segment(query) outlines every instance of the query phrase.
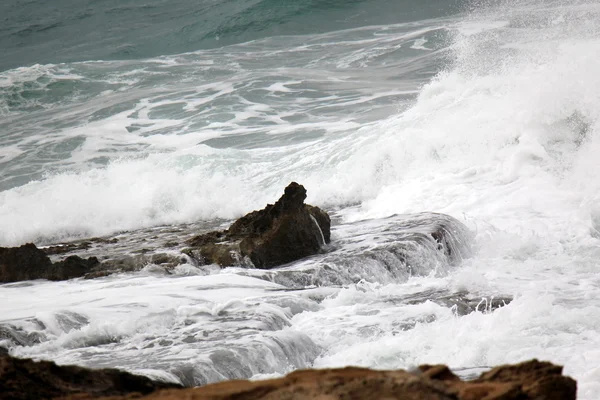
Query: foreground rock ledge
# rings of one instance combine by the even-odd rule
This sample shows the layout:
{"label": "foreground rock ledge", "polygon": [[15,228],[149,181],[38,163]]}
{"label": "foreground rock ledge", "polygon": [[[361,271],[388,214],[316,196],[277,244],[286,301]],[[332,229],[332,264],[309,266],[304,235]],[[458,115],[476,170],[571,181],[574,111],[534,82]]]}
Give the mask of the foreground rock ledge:
{"label": "foreground rock ledge", "polygon": [[76,367],[61,367],[49,362],[37,362],[17,359],[3,355],[0,359],[0,397],[14,399],[85,399],[100,398],[106,400],[142,398],[148,400],[173,400],[177,399],[198,400],[281,400],[336,399],[360,400],[364,399],[437,400],[576,400],[576,382],[571,378],[562,375],[562,367],[534,360],[518,364],[496,367],[472,381],[462,381],[443,365],[425,365],[412,372],[402,370],[392,371],[376,371],[368,369],[351,367],[340,369],[312,370],[296,371],[282,378],[262,381],[239,380],[222,382],[191,389],[165,389],[176,385],[149,381],[149,379],[114,370],[95,370]]}
{"label": "foreground rock ledge", "polygon": [[264,381],[228,381],[205,386],[197,389],[188,389],[184,391],[163,391],[151,394],[143,399],[162,400],[182,399],[193,400],[232,400],[236,399],[253,400],[263,399],[270,400],[346,399],[351,400],[373,399],[426,400],[576,400],[576,381],[562,375],[562,367],[550,363],[533,360],[521,364],[498,367],[481,375],[477,380],[465,382],[459,379],[445,365],[422,366],[414,373],[401,370],[395,371],[377,371],[352,367],[340,369],[296,371],[283,378]]}
{"label": "foreground rock ledge", "polygon": [[176,384],[153,381],[146,377],[135,375],[115,369],[91,369],[75,366],[58,366],[54,363],[45,361],[37,362],[27,359],[20,359],[1,354],[0,359],[0,399],[28,400],[39,399],[72,398],[94,398],[110,396],[122,396],[134,393],[141,395],[151,393],[159,389],[177,388],[182,386]]}
{"label": "foreground rock ledge", "polygon": [[274,205],[268,204],[264,209],[252,212],[235,221],[227,230],[211,232],[194,237],[187,242],[191,247],[184,252],[201,264],[217,264],[221,266],[244,266],[250,264],[257,268],[268,269],[318,253],[322,246],[330,242],[330,217],[326,212],[317,207],[305,204],[306,190],[302,185],[292,181],[286,188],[283,195]]}

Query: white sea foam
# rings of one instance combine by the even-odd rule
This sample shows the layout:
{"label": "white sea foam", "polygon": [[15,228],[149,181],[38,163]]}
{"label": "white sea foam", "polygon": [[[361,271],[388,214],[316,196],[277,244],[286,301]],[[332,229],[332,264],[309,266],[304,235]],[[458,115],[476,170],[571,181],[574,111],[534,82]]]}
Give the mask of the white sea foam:
{"label": "white sea foam", "polygon": [[[379,167],[376,160],[364,166],[363,176],[354,177],[355,167],[347,170],[346,163],[354,163],[363,143],[377,144],[380,126],[373,122],[384,110],[397,109],[394,99],[408,100],[416,94],[416,86],[393,89],[384,81],[365,84],[365,77],[342,71],[328,71],[334,41],[313,50],[282,50],[276,42],[275,48],[250,52],[242,45],[238,54],[234,49],[227,53],[211,52],[231,61],[225,63],[225,78],[211,76],[210,63],[198,62],[207,56],[203,53],[174,56],[179,62],[156,67],[154,61],[117,62],[114,66],[119,72],[103,72],[109,63],[83,63],[70,66],[85,78],[72,77],[72,85],[84,85],[89,81],[98,86],[97,96],[90,91],[84,101],[68,104],[68,98],[48,103],[47,114],[17,116],[14,132],[5,139],[13,149],[11,154],[21,151],[21,159],[7,165],[5,178],[10,189],[0,192],[0,224],[9,228],[0,230],[0,244],[13,245],[29,241],[42,243],[82,236],[97,235],[160,224],[216,218],[232,218],[276,199],[285,185],[294,179],[307,185],[310,200],[327,205],[359,201],[375,194],[384,182],[369,183],[369,174]],[[289,54],[318,53],[328,57],[322,63],[323,72],[304,66],[275,67],[266,74],[259,68],[241,67],[239,63],[253,63],[269,50],[275,59],[295,60]],[[394,53],[383,45],[390,41],[404,41],[413,36],[401,31],[370,38],[377,54]],[[361,54],[362,36],[347,42],[356,54]],[[51,82],[56,81],[56,66],[47,66],[43,76]],[[168,87],[155,87],[157,76],[173,84]],[[195,74],[206,74],[206,81],[193,80]],[[42,168],[36,159],[49,158]],[[28,170],[35,171],[27,184]],[[325,183],[330,189],[316,190]],[[366,156],[377,157],[371,150]]]}

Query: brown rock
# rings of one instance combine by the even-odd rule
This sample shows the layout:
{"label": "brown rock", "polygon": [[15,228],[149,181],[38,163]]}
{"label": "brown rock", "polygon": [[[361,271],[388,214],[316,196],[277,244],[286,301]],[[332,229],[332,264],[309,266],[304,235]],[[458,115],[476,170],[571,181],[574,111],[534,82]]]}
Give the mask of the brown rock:
{"label": "brown rock", "polygon": [[217,383],[194,389],[160,391],[142,398],[146,400],[173,400],[177,399],[196,400],[307,400],[311,399],[334,400],[361,400],[365,399],[380,400],[556,400],[576,400],[576,381],[562,375],[562,368],[548,363],[533,360],[521,364],[499,367],[483,375],[475,381],[462,381],[445,366],[422,366],[419,373],[411,373],[403,370],[393,371],[377,371],[361,368],[350,367],[341,369],[309,370],[292,372],[284,378],[261,381],[230,381]]}
{"label": "brown rock", "polygon": [[460,379],[455,375],[451,371],[447,366],[443,365],[423,365],[418,368],[424,374],[422,375],[428,378],[437,380],[454,381],[460,381]]}
{"label": "brown rock", "polygon": [[576,389],[576,382],[572,379],[562,375],[563,368],[548,362],[541,362],[533,360],[528,362],[512,365],[497,367],[483,374],[475,382],[514,382],[516,378],[522,382],[521,389],[528,397],[524,398],[551,400],[570,399],[575,399]]}
{"label": "brown rock", "polygon": [[287,186],[283,195],[276,203],[267,205],[264,209],[252,212],[235,221],[226,231],[211,232],[191,238],[187,243],[196,248],[186,250],[186,254],[194,256],[194,249],[200,254],[201,262],[218,264],[222,266],[235,265],[243,265],[246,258],[250,260],[255,267],[268,269],[318,253],[322,246],[330,241],[330,219],[327,213],[317,207],[304,204],[306,189],[301,185],[293,182]]}
{"label": "brown rock", "polygon": [[35,362],[31,360],[14,358],[3,354],[0,358],[0,398],[17,400],[52,399],[61,397],[78,398],[91,398],[105,396],[120,396],[132,393],[143,394],[149,394],[155,390],[180,387],[174,384],[153,381],[148,378],[113,369],[90,369],[73,366],[58,366],[54,363],[45,361]]}

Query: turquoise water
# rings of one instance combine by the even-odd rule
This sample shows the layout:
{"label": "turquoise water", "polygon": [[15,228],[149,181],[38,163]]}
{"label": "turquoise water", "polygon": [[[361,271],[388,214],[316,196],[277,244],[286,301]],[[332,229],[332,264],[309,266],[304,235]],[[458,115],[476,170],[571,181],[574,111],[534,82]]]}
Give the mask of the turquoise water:
{"label": "turquoise water", "polygon": [[[200,163],[203,168],[207,160],[181,155],[189,146],[203,144],[215,149],[277,147],[338,138],[363,123],[371,123],[410,104],[420,87],[438,71],[446,60],[445,50],[451,37],[444,15],[455,11],[448,4],[434,3],[417,7],[409,2],[250,2],[155,2],[142,5],[102,2],[53,5],[32,3],[3,3],[8,10],[0,44],[4,51],[3,63],[16,67],[0,73],[0,143],[3,149],[0,155],[0,190],[11,189],[58,174],[96,171],[112,162],[129,158],[144,158],[154,154],[168,154],[175,165],[183,164],[188,172]],[[277,125],[284,130],[275,135]],[[208,172],[220,166],[208,166]]]}
{"label": "turquoise water", "polygon": [[219,47],[273,36],[313,34],[364,26],[397,23],[440,17],[458,11],[458,1],[425,1],[421,2],[385,0],[368,1],[360,0],[341,1],[337,0],[225,0],[186,0],[168,1],[164,0],[140,1],[98,0],[46,1],[5,0],[0,5],[0,47],[3,55],[0,61],[0,71],[35,64],[98,60],[139,59]]}

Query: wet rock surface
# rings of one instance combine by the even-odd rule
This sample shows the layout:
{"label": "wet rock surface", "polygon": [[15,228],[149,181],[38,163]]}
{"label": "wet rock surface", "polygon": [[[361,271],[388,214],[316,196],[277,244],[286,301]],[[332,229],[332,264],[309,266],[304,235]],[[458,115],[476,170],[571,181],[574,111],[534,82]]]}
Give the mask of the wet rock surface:
{"label": "wet rock surface", "polygon": [[252,265],[257,268],[268,269],[319,253],[322,246],[330,242],[330,234],[331,222],[328,214],[317,207],[304,204],[306,197],[306,189],[301,185],[293,182],[285,188],[283,196],[273,205],[269,204],[264,209],[252,212],[235,221],[227,230],[211,232],[194,237],[186,242],[192,247],[185,252],[200,263],[228,266]]}
{"label": "wet rock surface", "polygon": [[478,296],[472,293],[465,291],[450,291],[445,289],[439,290],[428,290],[398,297],[393,301],[402,304],[421,304],[427,301],[431,301],[439,305],[453,309],[457,316],[462,316],[467,315],[473,312],[484,312],[482,313],[492,312],[497,309],[505,306],[512,302],[513,298],[507,295],[485,296]]}
{"label": "wet rock surface", "polygon": [[94,398],[106,396],[119,396],[134,393],[141,395],[148,394],[156,390],[181,387],[179,385],[153,381],[148,378],[113,369],[90,369],[74,366],[59,366],[52,362],[43,361],[37,362],[27,359],[20,359],[0,354],[0,398],[5,399],[23,400],[65,398]]}
{"label": "wet rock surface", "polygon": [[184,224],[178,227],[158,227],[131,233],[123,233],[115,237],[93,238],[38,248],[31,243],[18,247],[0,248],[0,283],[7,283],[38,279],[63,280],[81,277],[89,279],[107,276],[116,273],[139,271],[149,265],[155,265],[168,275],[174,267],[190,262],[196,266],[215,264],[223,267],[232,266],[271,268],[318,253],[324,245],[330,242],[331,221],[328,214],[317,207],[304,204],[306,189],[293,181],[286,189],[282,197],[273,205],[269,204],[264,209],[252,212],[235,221],[228,229],[212,231],[194,236],[195,227],[205,228],[200,224]]}
{"label": "wet rock surface", "polygon": [[[0,283],[8,283],[40,279],[59,281],[82,277],[88,279],[103,277],[116,273],[139,271],[150,264],[154,264],[162,268],[167,272],[176,266],[187,262],[187,258],[182,254],[169,254],[161,252],[152,252],[146,256],[144,249],[133,251],[129,254],[115,254],[110,247],[119,241],[117,240],[93,239],[93,242],[88,241],[39,248],[30,243],[17,247],[5,248],[0,246]],[[112,253],[111,257],[104,256],[101,262],[96,255],[86,258],[80,257],[87,252],[92,252],[100,247]],[[57,261],[53,262],[50,256],[59,257]],[[74,251],[76,254],[67,255]],[[98,247],[91,247],[93,243]]]}
{"label": "wet rock surface", "polygon": [[44,279],[55,281],[65,280],[80,277],[91,271],[100,262],[94,257],[84,259],[76,255],[70,256],[61,261],[53,263],[45,252],[37,248],[34,244],[29,243],[19,247],[7,248],[0,247],[0,282],[5,283],[15,282],[27,280]]}

